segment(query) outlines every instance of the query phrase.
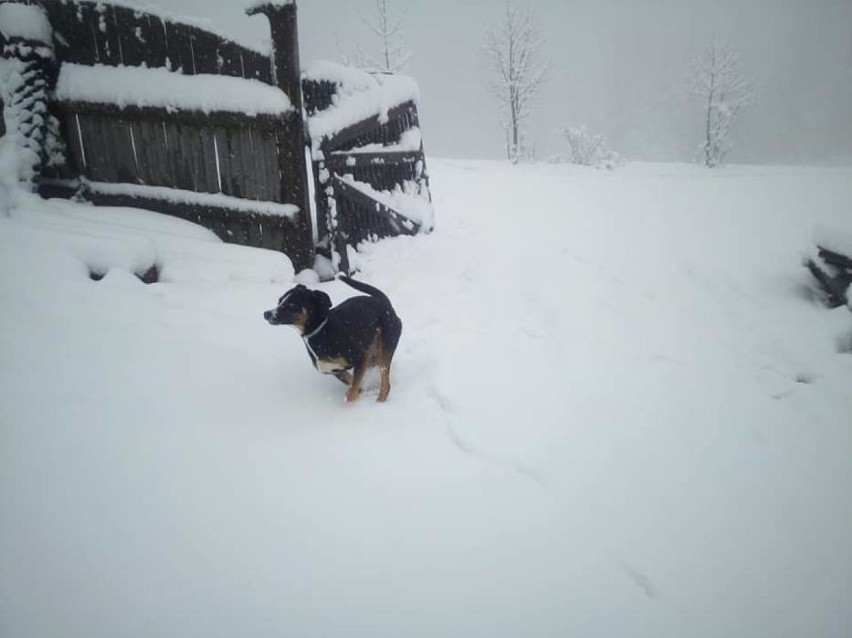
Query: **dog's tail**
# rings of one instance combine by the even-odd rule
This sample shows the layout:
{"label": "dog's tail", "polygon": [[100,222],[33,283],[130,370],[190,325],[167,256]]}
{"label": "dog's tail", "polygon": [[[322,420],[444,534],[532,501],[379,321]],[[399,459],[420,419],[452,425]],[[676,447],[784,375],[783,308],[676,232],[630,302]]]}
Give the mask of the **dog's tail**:
{"label": "dog's tail", "polygon": [[384,293],[376,288],[365,283],[353,279],[345,275],[339,275],[339,279],[355,289],[365,293],[382,301],[392,308],[390,301]]}
{"label": "dog's tail", "polygon": [[388,297],[381,291],[369,285],[341,274],[339,278],[348,285],[360,291],[365,293],[378,300],[384,305],[384,310],[380,319],[384,343],[384,353],[387,358],[388,364],[393,356],[401,335],[402,327],[402,322],[396,313]]}

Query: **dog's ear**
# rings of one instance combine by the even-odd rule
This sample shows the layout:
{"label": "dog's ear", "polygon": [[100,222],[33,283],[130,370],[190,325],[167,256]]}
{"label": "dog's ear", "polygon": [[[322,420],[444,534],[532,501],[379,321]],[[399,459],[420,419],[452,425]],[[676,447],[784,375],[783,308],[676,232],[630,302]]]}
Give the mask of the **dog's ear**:
{"label": "dog's ear", "polygon": [[332,305],[330,297],[325,293],[321,291],[314,290],[312,296],[317,310],[321,310],[323,314],[327,313],[330,309]]}
{"label": "dog's ear", "polygon": [[297,293],[301,293],[307,291],[307,289],[303,284],[298,284],[291,288],[280,297],[278,301],[279,305],[287,299],[293,295]]}

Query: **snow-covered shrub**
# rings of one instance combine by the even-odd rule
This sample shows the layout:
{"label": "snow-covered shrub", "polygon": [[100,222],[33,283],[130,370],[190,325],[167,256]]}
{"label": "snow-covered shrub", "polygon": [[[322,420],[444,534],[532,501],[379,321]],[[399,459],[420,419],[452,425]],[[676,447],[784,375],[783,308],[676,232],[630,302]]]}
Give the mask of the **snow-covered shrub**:
{"label": "snow-covered shrub", "polygon": [[51,30],[46,14],[37,6],[7,3],[0,5],[0,40],[3,44],[0,54],[0,98],[5,133],[0,141],[0,162],[3,166],[3,181],[9,189],[14,182],[33,185],[44,165],[60,165],[64,156],[58,135],[59,123],[48,111],[50,80],[54,67]]}
{"label": "snow-covered shrub", "polygon": [[568,155],[558,156],[551,161],[558,163],[565,163],[602,168],[613,169],[622,163],[619,154],[607,148],[605,135],[599,134],[590,134],[584,125],[577,127],[569,127],[563,131],[563,136],[568,145]]}

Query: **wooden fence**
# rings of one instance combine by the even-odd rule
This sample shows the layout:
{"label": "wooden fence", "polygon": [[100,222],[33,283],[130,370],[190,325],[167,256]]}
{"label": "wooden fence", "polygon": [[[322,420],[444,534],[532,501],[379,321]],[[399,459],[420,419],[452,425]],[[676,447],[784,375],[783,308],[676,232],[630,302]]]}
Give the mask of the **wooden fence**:
{"label": "wooden fence", "polygon": [[[385,117],[376,116],[354,123],[315,143],[314,173],[317,177],[316,194],[317,223],[320,249],[328,254],[340,269],[349,270],[347,246],[357,246],[360,242],[401,235],[411,235],[432,230],[407,218],[404,213],[352,186],[345,176],[376,191],[391,192],[405,184],[413,185],[430,200],[428,178],[422,144],[415,150],[393,150],[406,132],[420,127],[416,105],[412,100],[389,108]],[[334,82],[325,80],[307,80],[303,82],[306,112],[310,115],[317,114],[331,107],[338,88]],[[377,150],[364,151],[359,149],[368,146]]]}
{"label": "wooden fence", "polygon": [[[173,104],[132,104],[119,100],[81,99],[60,95],[49,100],[48,110],[57,123],[66,161],[39,167],[38,191],[49,196],[80,196],[103,205],[132,205],[186,218],[212,228],[223,240],[285,251],[297,269],[313,266],[313,249],[303,120],[297,107],[302,103],[299,90],[288,98],[293,107],[286,112],[247,114],[250,109],[210,110],[203,105],[175,108]],[[251,80],[276,89],[299,87],[299,65],[295,31],[295,5],[260,7],[271,23],[275,46],[272,57],[190,24],[123,6],[85,0],[39,0],[35,4],[46,14],[52,33],[53,68],[42,71],[52,89],[72,65],[87,67],[135,67],[167,69],[182,77],[229,78],[221,90],[242,93],[233,83]],[[255,86],[246,81],[245,93]],[[193,193],[219,196],[192,197]]]}
{"label": "wooden fence", "polygon": [[[335,177],[346,174],[379,190],[390,190],[406,181],[425,179],[422,149],[416,153],[348,154],[349,150],[365,144],[391,145],[418,121],[414,103],[401,104],[390,110],[386,123],[370,117],[339,132],[321,143],[326,159],[311,166],[305,157],[309,141],[302,113],[302,92],[309,113],[330,107],[337,87],[334,82],[301,82],[295,3],[261,5],[252,12],[265,14],[269,21],[273,44],[271,57],[199,27],[167,17],[118,5],[88,0],[12,0],[18,4],[36,5],[46,16],[52,30],[51,55],[37,59],[38,82],[52,89],[39,95],[49,114],[40,130],[28,133],[42,149],[34,185],[43,195],[83,197],[97,204],[141,207],[189,219],[213,229],[223,240],[284,251],[298,269],[313,266],[314,247],[308,179],[315,180],[318,235],[321,244],[342,257],[337,267],[347,271],[346,248],[365,239],[417,231],[416,224],[406,223],[400,214],[347,187]],[[223,77],[223,91],[234,91],[233,82],[245,82],[245,91],[260,84],[284,92],[293,108],[250,115],[251,109],[189,107],[70,95],[51,91],[74,64],[86,67],[139,67],[168,70],[181,76]],[[64,157],[48,159],[49,122],[58,124],[53,153],[62,148]],[[2,41],[5,56],[19,56],[33,47],[11,48]],[[322,180],[327,168],[336,179]]]}

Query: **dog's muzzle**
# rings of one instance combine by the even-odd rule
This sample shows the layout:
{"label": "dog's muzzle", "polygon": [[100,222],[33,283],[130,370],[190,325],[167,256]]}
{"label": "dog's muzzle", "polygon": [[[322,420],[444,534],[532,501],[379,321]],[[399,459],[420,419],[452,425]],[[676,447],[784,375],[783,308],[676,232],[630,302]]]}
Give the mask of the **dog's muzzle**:
{"label": "dog's muzzle", "polygon": [[263,313],[264,319],[270,322],[274,321],[277,318],[275,310],[268,310]]}

